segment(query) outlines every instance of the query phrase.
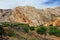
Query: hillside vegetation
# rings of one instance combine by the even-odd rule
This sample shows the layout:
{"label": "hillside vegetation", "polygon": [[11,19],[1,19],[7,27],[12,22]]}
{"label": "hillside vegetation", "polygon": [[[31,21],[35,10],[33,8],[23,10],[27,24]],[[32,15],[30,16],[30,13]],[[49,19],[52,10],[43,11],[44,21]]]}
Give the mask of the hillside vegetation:
{"label": "hillside vegetation", "polygon": [[[23,24],[23,23],[11,23],[11,22],[3,22],[0,24],[0,34],[4,39],[8,39],[8,40],[56,40],[55,38],[58,38],[58,40],[60,40],[60,28],[59,27],[53,26],[52,24],[48,28],[45,26],[44,25],[40,25],[40,26],[34,27],[34,26],[30,26],[28,24]],[[55,37],[55,38],[51,38],[52,36]],[[50,37],[51,36],[51,37]],[[5,37],[5,38],[4,37]]]}
{"label": "hillside vegetation", "polygon": [[60,40],[60,7],[54,8],[38,9],[34,7],[28,6],[19,6],[13,9],[0,9],[0,40]]}

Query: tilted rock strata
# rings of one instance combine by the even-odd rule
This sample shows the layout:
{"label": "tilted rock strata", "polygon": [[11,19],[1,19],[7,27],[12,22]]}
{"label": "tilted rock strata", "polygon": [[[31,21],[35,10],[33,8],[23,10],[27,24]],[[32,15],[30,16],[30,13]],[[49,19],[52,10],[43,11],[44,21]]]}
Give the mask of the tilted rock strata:
{"label": "tilted rock strata", "polygon": [[[32,26],[33,24],[35,26],[45,24],[49,22],[52,22],[56,20],[58,16],[60,19],[60,7],[55,8],[51,8],[41,9],[37,9],[33,7],[29,6],[18,6],[20,7],[16,7],[16,8],[12,10],[13,9],[8,10],[10,9],[4,10],[1,9],[0,12],[0,22],[4,21],[15,22],[19,22],[28,24]],[[4,14],[4,12],[5,12],[5,13]]]}
{"label": "tilted rock strata", "polygon": [[15,21],[18,22],[26,23],[30,25],[34,25],[35,26],[47,23],[48,22],[52,22],[56,20],[58,16],[59,18],[60,16],[60,12],[57,11],[59,10],[60,11],[58,8],[52,9],[54,8],[41,9],[37,9],[33,7],[27,6],[23,6],[25,7],[16,7],[13,12],[13,16]]}
{"label": "tilted rock strata", "polygon": [[8,21],[6,22],[10,21],[12,20],[8,20],[11,18],[12,13],[12,9],[0,9],[0,22],[3,22]]}

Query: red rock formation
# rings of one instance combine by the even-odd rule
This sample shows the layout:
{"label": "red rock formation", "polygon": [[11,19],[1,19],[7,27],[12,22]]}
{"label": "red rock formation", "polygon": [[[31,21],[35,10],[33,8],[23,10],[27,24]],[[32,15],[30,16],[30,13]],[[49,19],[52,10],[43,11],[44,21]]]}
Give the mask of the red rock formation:
{"label": "red rock formation", "polygon": [[58,19],[54,21],[53,24],[55,26],[60,26],[60,19]]}

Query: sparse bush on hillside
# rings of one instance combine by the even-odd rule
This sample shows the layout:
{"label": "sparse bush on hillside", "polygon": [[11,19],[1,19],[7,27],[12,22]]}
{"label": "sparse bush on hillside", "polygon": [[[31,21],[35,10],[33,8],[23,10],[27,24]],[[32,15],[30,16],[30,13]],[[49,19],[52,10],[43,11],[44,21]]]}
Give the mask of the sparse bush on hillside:
{"label": "sparse bush on hillside", "polygon": [[0,35],[4,34],[3,33],[3,29],[4,28],[0,27]]}
{"label": "sparse bush on hillside", "polygon": [[12,23],[12,26],[10,27],[21,27],[30,26],[28,24],[18,23]]}
{"label": "sparse bush on hillside", "polygon": [[49,30],[49,34],[52,35],[54,35],[55,31],[57,28],[53,26],[50,26]]}
{"label": "sparse bush on hillside", "polygon": [[18,27],[22,24],[20,23],[12,23],[11,27],[13,28],[14,27]]}
{"label": "sparse bush on hillside", "polygon": [[39,26],[36,30],[37,33],[40,34],[40,28]]}
{"label": "sparse bush on hillside", "polygon": [[4,22],[0,23],[3,25],[0,26],[5,27],[10,27],[11,25],[11,23],[9,22]]}
{"label": "sparse bush on hillside", "polygon": [[21,29],[25,31],[24,32],[28,33],[29,31],[29,27],[27,26],[25,26]]}
{"label": "sparse bush on hillside", "polygon": [[[5,30],[3,32],[3,28],[6,27],[14,29],[12,28],[17,27],[19,28],[25,32],[28,33],[30,31],[28,30],[34,31],[34,29],[37,33],[42,35],[47,33],[47,30],[50,35],[54,35],[58,37],[60,37],[60,29],[59,29],[51,24],[50,27],[49,29],[48,27],[48,31],[46,27],[42,25],[38,26],[35,28],[34,26],[30,27],[28,24],[18,23],[12,23],[8,22],[4,22],[0,24],[0,35],[5,35],[3,34]],[[15,31],[13,31],[10,29],[11,30],[7,30],[5,34],[11,37],[11,36],[15,36],[17,35],[13,32]]]}
{"label": "sparse bush on hillside", "polygon": [[36,30],[35,29],[35,28],[36,27],[32,26],[28,28],[32,31]]}
{"label": "sparse bush on hillside", "polygon": [[[15,23],[6,22],[2,22],[0,25],[0,35],[4,35],[12,37],[15,37],[17,35],[13,32],[15,31],[10,29],[12,28],[13,29],[15,27],[21,27],[24,32],[28,33],[29,31],[29,25],[27,24]],[[5,28],[9,28],[5,30],[4,31]]]}
{"label": "sparse bush on hillside", "polygon": [[25,32],[27,32],[28,34],[29,30],[29,25],[27,24],[20,24],[18,27]]}
{"label": "sparse bush on hillside", "polygon": [[36,30],[37,33],[43,35],[41,34],[46,34],[47,28],[42,26],[40,28],[39,26]]}
{"label": "sparse bush on hillside", "polygon": [[58,27],[51,26],[49,29],[49,33],[50,35],[54,35],[58,37],[60,37],[60,30],[58,29],[56,28]]}
{"label": "sparse bush on hillside", "polygon": [[55,34],[54,35],[58,37],[60,37],[60,30],[56,29],[58,30],[55,30]]}

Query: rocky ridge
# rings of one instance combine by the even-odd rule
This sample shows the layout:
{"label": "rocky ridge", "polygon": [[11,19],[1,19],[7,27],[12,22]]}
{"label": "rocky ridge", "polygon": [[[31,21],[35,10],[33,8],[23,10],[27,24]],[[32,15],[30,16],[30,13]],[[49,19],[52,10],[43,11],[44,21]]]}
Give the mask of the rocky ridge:
{"label": "rocky ridge", "polygon": [[47,22],[51,22],[55,21],[55,20],[60,18],[60,8],[59,10],[60,7],[55,8],[51,8],[41,9],[37,9],[33,7],[29,6],[20,7],[22,6],[18,7],[16,7],[13,12],[13,16],[15,21],[18,22],[28,23],[26,24],[37,26],[37,25],[46,24]]}
{"label": "rocky ridge", "polygon": [[[3,10],[3,12],[1,11],[2,9],[0,10],[1,12],[0,12],[0,23],[1,21],[9,21],[9,22],[21,22],[21,23],[27,23],[27,24],[31,25],[31,26],[34,25],[34,26],[37,26],[38,25],[46,24],[47,22],[52,22],[55,21],[55,20],[60,18],[60,7],[57,7],[57,8],[46,8],[46,9],[38,9],[34,7],[31,7],[31,6],[18,6],[18,7],[16,7],[15,9],[12,10],[12,9],[7,9],[7,11],[6,10],[5,11]],[[4,13],[4,12],[6,12]]]}

